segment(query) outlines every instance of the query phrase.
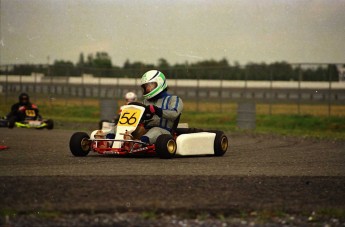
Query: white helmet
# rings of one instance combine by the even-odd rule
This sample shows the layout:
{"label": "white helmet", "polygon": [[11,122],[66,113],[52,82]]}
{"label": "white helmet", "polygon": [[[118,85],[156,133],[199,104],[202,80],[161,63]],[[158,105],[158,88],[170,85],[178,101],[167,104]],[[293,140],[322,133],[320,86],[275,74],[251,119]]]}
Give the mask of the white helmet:
{"label": "white helmet", "polygon": [[[143,75],[141,79],[141,85],[144,90],[143,97],[145,99],[150,99],[161,93],[163,90],[167,88],[167,84],[165,76],[163,73],[157,70],[150,70]],[[149,83],[155,83],[156,85],[154,89],[149,92],[146,92],[145,89],[145,85]]]}
{"label": "white helmet", "polygon": [[136,101],[137,99],[137,95],[133,92],[128,92],[127,94],[126,92],[125,98],[127,103]]}

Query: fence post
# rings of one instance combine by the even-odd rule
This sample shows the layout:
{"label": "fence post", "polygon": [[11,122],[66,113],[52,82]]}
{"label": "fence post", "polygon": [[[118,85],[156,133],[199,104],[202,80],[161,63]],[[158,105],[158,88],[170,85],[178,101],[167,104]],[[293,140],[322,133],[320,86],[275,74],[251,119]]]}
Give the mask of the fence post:
{"label": "fence post", "polygon": [[37,91],[36,87],[37,81],[37,73],[35,73],[34,76],[34,101],[37,102]]}
{"label": "fence post", "polygon": [[81,100],[82,98],[82,106],[84,106],[84,75],[83,74],[81,80],[82,86],[81,85],[82,90],[81,94],[82,92],[81,96],[82,94]]}
{"label": "fence post", "polygon": [[270,73],[270,97],[269,101],[270,99],[269,106],[269,115],[272,115],[272,110],[273,94],[273,72],[271,71],[273,71],[271,68]]}
{"label": "fence post", "polygon": [[302,72],[301,63],[299,66],[299,72],[298,87],[298,101],[297,105],[299,106],[297,106],[298,110],[298,115],[300,115],[300,108],[301,96],[302,98],[301,93],[301,84],[302,76]]}
{"label": "fence post", "polygon": [[331,102],[332,96],[331,98],[332,94],[332,73],[330,65],[328,65],[328,71],[327,69],[329,80],[328,96],[328,117],[332,116],[331,115]]}
{"label": "fence post", "polygon": [[98,99],[100,99],[101,95],[101,77],[98,77]]}
{"label": "fence post", "polygon": [[244,86],[244,90],[242,98],[247,99],[247,88],[248,84],[247,86],[248,80],[247,82],[248,78],[248,70],[246,66],[245,71],[245,79],[244,83],[245,81]]}
{"label": "fence post", "polygon": [[223,75],[222,73],[220,80],[220,85],[219,94],[220,98],[219,96],[220,104],[220,112],[223,112],[223,94],[222,96],[223,88]]}
{"label": "fence post", "polygon": [[67,106],[68,102],[67,97],[70,97],[70,88],[69,81],[71,77],[70,75],[68,78],[67,76],[65,83],[65,87],[63,89],[63,95],[65,99],[65,106]]}
{"label": "fence post", "polygon": [[20,82],[20,88],[19,93],[23,92],[22,78],[22,76],[21,74],[19,78]]}
{"label": "fence post", "polygon": [[197,111],[198,113],[199,111],[199,98],[200,100],[199,94],[200,96],[199,92],[200,84],[200,79],[198,74],[197,79],[197,85],[196,94],[197,98],[196,96],[197,100],[197,109],[196,107]]}
{"label": "fence post", "polygon": [[9,91],[8,86],[8,65],[6,65],[6,76],[5,91],[5,102],[7,105],[8,97],[8,89]]}

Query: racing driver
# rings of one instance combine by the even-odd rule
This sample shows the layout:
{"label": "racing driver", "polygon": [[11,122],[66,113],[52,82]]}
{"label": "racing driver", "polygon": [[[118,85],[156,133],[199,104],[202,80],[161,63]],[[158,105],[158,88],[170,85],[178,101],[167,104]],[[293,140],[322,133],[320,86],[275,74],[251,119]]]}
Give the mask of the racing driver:
{"label": "racing driver", "polygon": [[9,121],[23,121],[27,115],[27,110],[32,110],[36,112],[32,115],[35,116],[35,119],[41,119],[41,115],[40,117],[39,112],[37,105],[31,103],[29,97],[30,96],[26,93],[21,93],[18,98],[19,100],[20,101],[12,105],[11,110],[6,116]]}
{"label": "racing driver", "polygon": [[143,90],[143,104],[146,105],[145,113],[148,113],[153,117],[144,121],[145,129],[148,130],[140,139],[142,142],[151,143],[149,144],[155,143],[158,137],[163,134],[171,134],[172,127],[181,114],[183,109],[183,104],[182,100],[178,96],[169,94],[167,91],[168,90],[167,81],[165,75],[161,72],[157,70],[150,70],[143,75],[141,79],[141,86]]}

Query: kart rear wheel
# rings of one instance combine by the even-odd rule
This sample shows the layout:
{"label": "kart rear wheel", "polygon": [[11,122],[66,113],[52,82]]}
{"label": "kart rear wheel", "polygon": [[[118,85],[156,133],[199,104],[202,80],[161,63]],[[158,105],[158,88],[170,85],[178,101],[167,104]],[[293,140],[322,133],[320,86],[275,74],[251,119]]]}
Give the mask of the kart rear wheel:
{"label": "kart rear wheel", "polygon": [[173,138],[172,135],[164,134],[158,137],[155,146],[156,144],[155,150],[156,148],[156,152],[161,159],[170,159],[175,156],[177,146],[176,142]]}
{"label": "kart rear wheel", "polygon": [[14,129],[15,123],[15,119],[11,118],[8,120],[8,128],[12,129],[13,127]]}
{"label": "kart rear wheel", "polygon": [[69,146],[70,146],[70,150],[73,155],[79,157],[87,156],[91,149],[89,139],[90,138],[88,134],[84,132],[76,132],[71,136]]}
{"label": "kart rear wheel", "polygon": [[214,133],[216,133],[215,141],[214,142],[214,155],[217,156],[223,156],[226,152],[228,148],[228,139],[224,132],[220,131],[214,131]]}
{"label": "kart rear wheel", "polygon": [[4,119],[0,119],[0,127],[8,127],[8,120]]}

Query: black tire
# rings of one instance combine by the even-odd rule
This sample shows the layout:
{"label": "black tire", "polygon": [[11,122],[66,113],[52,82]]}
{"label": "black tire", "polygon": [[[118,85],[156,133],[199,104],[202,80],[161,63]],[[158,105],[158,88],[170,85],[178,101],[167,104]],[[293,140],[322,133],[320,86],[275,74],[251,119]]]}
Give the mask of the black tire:
{"label": "black tire", "polygon": [[49,130],[52,130],[54,127],[54,121],[50,119],[49,118],[46,122],[48,131]]}
{"label": "black tire", "polygon": [[89,139],[90,138],[88,134],[84,132],[76,132],[71,136],[70,141],[70,143],[69,144],[71,153],[75,156],[80,157],[87,156],[91,149]]}
{"label": "black tire", "polygon": [[161,159],[170,159],[174,157],[176,152],[177,145],[176,142],[172,136],[172,135],[167,134],[163,134],[158,137],[155,146],[156,152]]}
{"label": "black tire", "polygon": [[13,127],[14,129],[15,123],[15,119],[11,118],[8,120],[8,128],[12,129]]}
{"label": "black tire", "polygon": [[214,155],[217,156],[223,156],[226,152],[228,148],[228,139],[224,132],[220,131],[212,131],[217,134],[216,135],[214,143]]}
{"label": "black tire", "polygon": [[0,127],[8,127],[8,120],[4,119],[0,119]]}

